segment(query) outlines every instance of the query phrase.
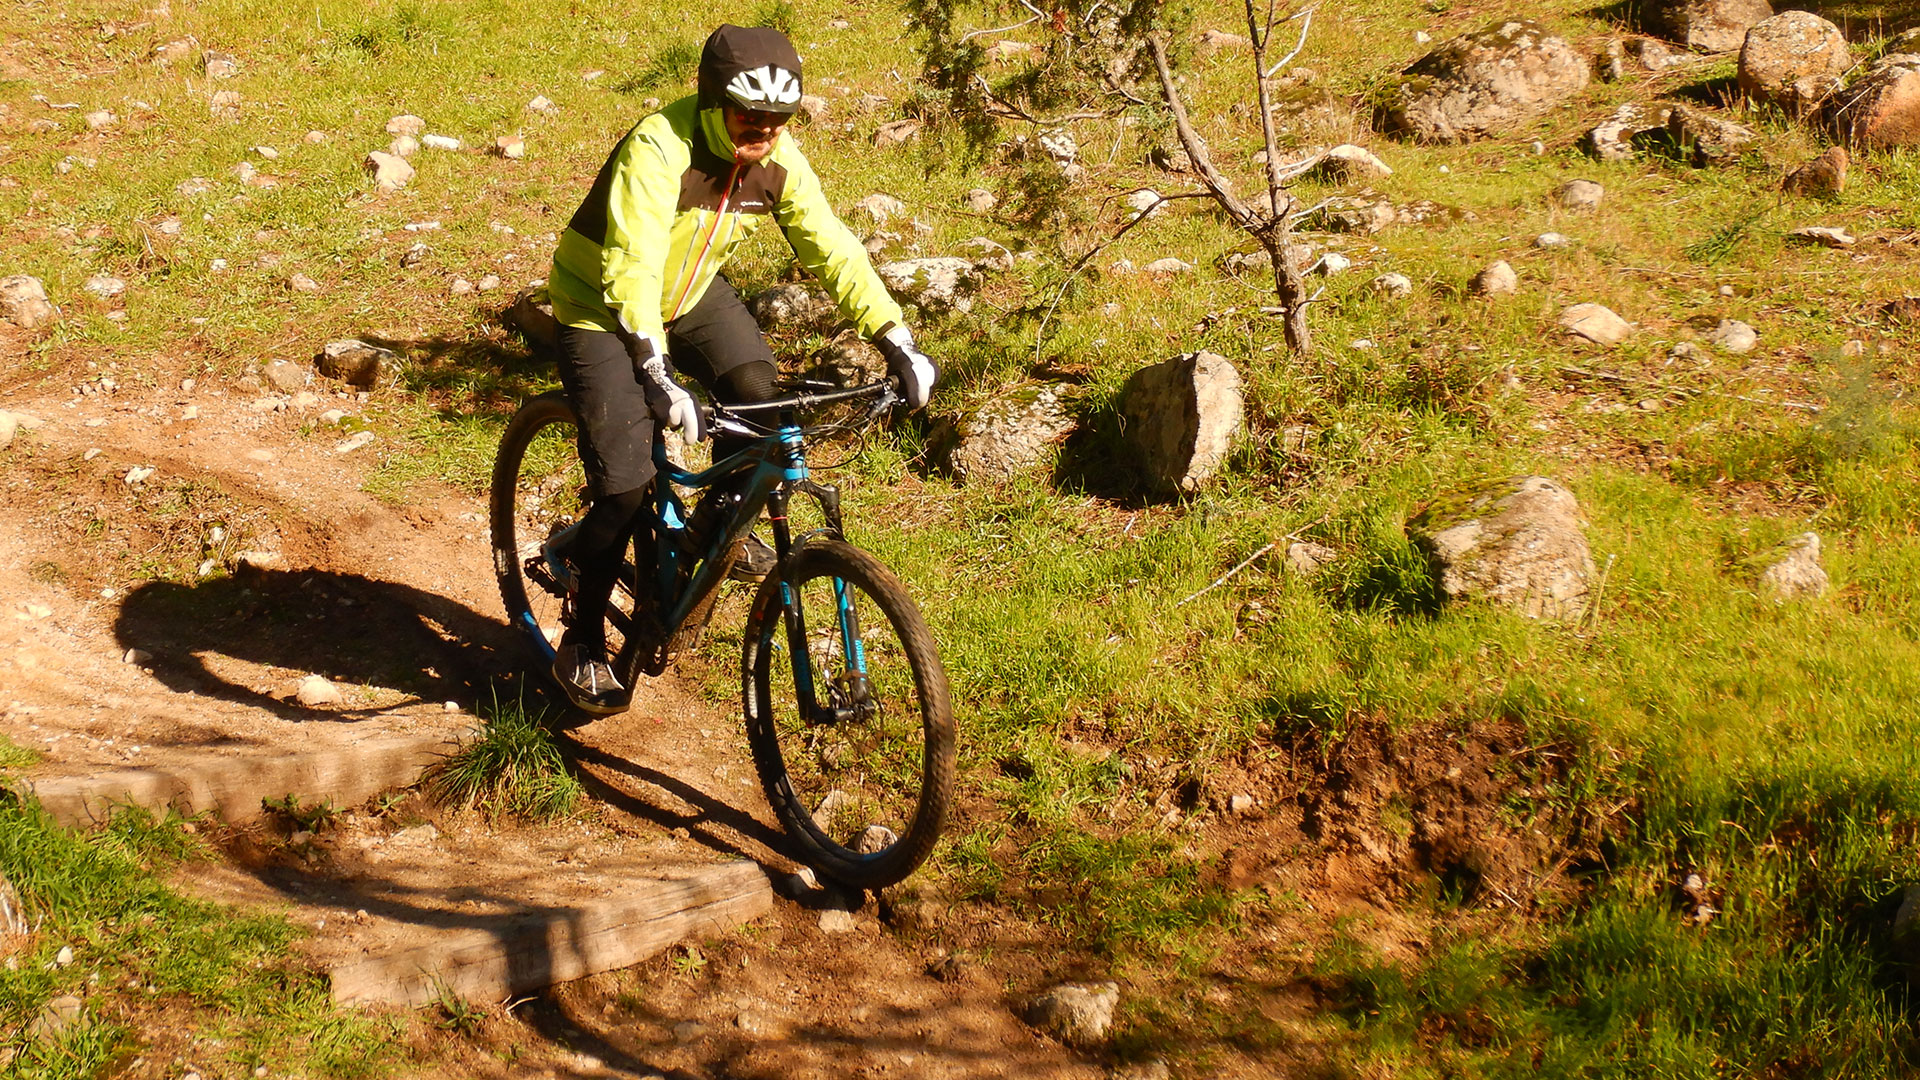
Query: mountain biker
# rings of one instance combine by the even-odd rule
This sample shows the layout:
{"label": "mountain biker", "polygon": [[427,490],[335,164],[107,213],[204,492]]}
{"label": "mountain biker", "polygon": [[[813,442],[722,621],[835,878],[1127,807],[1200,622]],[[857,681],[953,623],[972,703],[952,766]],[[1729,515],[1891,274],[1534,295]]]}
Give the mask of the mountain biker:
{"label": "mountain biker", "polygon": [[[580,525],[549,544],[548,562],[575,585],[574,617],[558,648],[552,674],[576,706],[597,716],[621,712],[631,700],[608,663],[603,625],[628,535],[655,472],[651,451],[655,423],[665,423],[691,442],[704,437],[699,409],[676,375],[690,375],[721,401],[754,402],[774,397],[775,361],[754,319],[720,269],[745,241],[769,217],[778,224],[799,262],[825,284],[841,311],[882,352],[910,407],[923,407],[938,373],[918,347],[858,240],[835,216],[808,161],[784,128],[801,101],[801,60],[789,40],[775,29],[721,25],[706,41],[698,67],[697,91],[642,119],[614,148],[558,243],[547,287],[560,330],[560,380],[581,425],[580,452],[594,498]],[[739,559],[744,577],[765,577],[773,553],[752,537]],[[715,461],[741,448],[716,440]]]}

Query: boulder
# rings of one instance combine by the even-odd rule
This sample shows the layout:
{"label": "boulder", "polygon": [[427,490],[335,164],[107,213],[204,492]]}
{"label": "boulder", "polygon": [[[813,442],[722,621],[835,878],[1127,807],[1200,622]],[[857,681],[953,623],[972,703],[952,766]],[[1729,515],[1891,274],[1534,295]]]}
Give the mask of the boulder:
{"label": "boulder", "polygon": [[390,350],[353,339],[329,342],[316,359],[316,367],[323,376],[341,380],[358,387],[371,387],[389,378],[397,368],[398,356]]}
{"label": "boulder", "polygon": [[887,375],[887,364],[877,348],[860,337],[857,332],[849,330],[837,337],[815,355],[812,364],[804,373],[807,378],[827,382],[837,386],[849,387],[867,384]]}
{"label": "boulder", "polygon": [[1106,1039],[1119,999],[1119,986],[1111,981],[1091,984],[1063,984],[1052,988],[1030,1000],[1025,1008],[1025,1019],[1030,1024],[1076,1047],[1095,1047]]}
{"label": "boulder", "polygon": [[1769,0],[1649,0],[1643,10],[1643,20],[1648,30],[1695,49],[1710,52],[1730,52],[1740,48],[1750,28],[1774,15]]}
{"label": "boulder", "polygon": [[1797,228],[1788,233],[1789,239],[1799,242],[1817,244],[1831,248],[1842,249],[1852,247],[1858,240],[1843,227],[1809,226]]}
{"label": "boulder", "polygon": [[1427,554],[1443,594],[1452,603],[1480,597],[1509,607],[1526,617],[1556,621],[1577,621],[1586,611],[1594,565],[1580,524],[1578,503],[1570,491],[1549,478],[1528,475],[1492,483],[1431,504],[1406,526],[1412,541]]}
{"label": "boulder", "polygon": [[865,214],[877,225],[884,225],[892,219],[906,215],[906,206],[901,200],[883,193],[874,193],[853,204],[851,211]]}
{"label": "boulder", "polygon": [[1015,259],[1013,252],[1005,246],[986,237],[976,236],[962,242],[959,246],[962,250],[972,253],[971,259],[976,268],[984,273],[991,271],[1006,271],[1012,269]]}
{"label": "boulder", "polygon": [[1040,465],[1050,447],[1073,431],[1076,425],[1065,404],[1065,385],[1027,385],[1014,388],[967,414],[940,420],[930,435],[933,460],[962,482],[1002,482]]}
{"label": "boulder", "polygon": [[1633,332],[1633,326],[1606,306],[1593,303],[1581,303],[1566,308],[1559,317],[1559,324],[1578,336],[1602,345],[1609,346],[1625,341]]}
{"label": "boulder", "polygon": [[1142,461],[1149,487],[1168,493],[1195,492],[1220,469],[1244,423],[1244,404],[1239,373],[1229,359],[1210,352],[1184,354],[1133,372],[1122,390],[1120,404],[1126,440]]}
{"label": "boulder", "polygon": [[1469,283],[1469,291],[1476,295],[1487,296],[1510,295],[1517,292],[1518,286],[1517,274],[1508,262],[1502,260],[1492,264],[1474,276]]}
{"label": "boulder", "polygon": [[1317,167],[1317,171],[1332,180],[1344,182],[1359,179],[1379,179],[1391,176],[1394,171],[1385,162],[1368,150],[1354,144],[1341,144],[1327,151]]}
{"label": "boulder", "polygon": [[520,334],[531,350],[548,354],[557,354],[559,325],[554,315],[545,285],[541,283],[521,290],[502,315],[502,321]]}
{"label": "boulder", "polygon": [[973,262],[963,258],[947,256],[905,260],[882,264],[875,268],[882,281],[895,296],[912,303],[929,312],[970,310],[972,293],[980,287],[981,275]]}
{"label": "boulder", "polygon": [[1874,64],[1870,72],[1830,100],[1829,124],[1836,138],[1857,149],[1881,149],[1920,146],[1920,53],[1910,52],[1884,56]]}
{"label": "boulder", "polygon": [[1405,299],[1411,296],[1413,291],[1413,283],[1405,274],[1390,272],[1378,276],[1369,283],[1368,291],[1374,295],[1395,300]]}
{"label": "boulder", "polygon": [[29,275],[14,275],[0,278],[0,318],[24,329],[32,329],[51,322],[55,313],[45,291],[43,283],[37,278]]}
{"label": "boulder", "polygon": [[1757,345],[1758,332],[1750,325],[1740,320],[1723,319],[1708,336],[1707,340],[1724,351],[1736,354],[1744,354],[1751,351]]}
{"label": "boulder", "polygon": [[306,389],[309,373],[298,365],[282,359],[274,359],[262,367],[262,377],[271,388],[280,393],[291,395]]}
{"label": "boulder", "polygon": [[874,132],[873,141],[876,148],[883,148],[905,144],[918,136],[924,122],[916,118],[908,118],[881,124]]}
{"label": "boulder", "polygon": [[1850,158],[1843,147],[1833,146],[1811,161],[1795,170],[1785,178],[1782,187],[1788,194],[1819,198],[1833,198],[1844,192]]}
{"label": "boulder", "polygon": [[1530,21],[1516,19],[1477,34],[1462,36],[1442,45],[1407,69],[1387,112],[1392,126],[1423,142],[1458,142],[1514,129],[1572,96],[1587,85],[1591,76],[1588,61],[1563,40]]}
{"label": "boulder", "polygon": [[791,326],[813,326],[832,319],[836,310],[834,304],[818,286],[801,283],[784,283],[772,286],[755,295],[749,302],[749,308],[762,329],[768,331]]}
{"label": "boulder", "polygon": [[1795,537],[1784,545],[1777,558],[1760,573],[1759,582],[1761,592],[1779,603],[1803,597],[1816,597],[1825,593],[1831,584],[1820,560],[1821,541],[1817,533],[1809,532]]}
{"label": "boulder", "polygon": [[410,114],[402,114],[390,118],[385,127],[385,131],[391,135],[400,135],[417,136],[423,133],[426,127],[426,121],[421,117]]}
{"label": "boulder", "polygon": [[404,158],[390,153],[375,151],[368,154],[364,163],[366,170],[373,174],[376,186],[381,191],[394,191],[404,187],[413,177],[415,170]]}
{"label": "boulder", "polygon": [[1323,201],[1302,223],[1303,227],[1312,230],[1346,233],[1369,234],[1377,233],[1395,222],[1398,215],[1391,202],[1377,197],[1335,197]]}
{"label": "boulder", "polygon": [[1576,179],[1567,182],[1556,189],[1553,195],[1553,202],[1563,209],[1576,212],[1590,212],[1598,209],[1604,198],[1604,187],[1597,182],[1581,179]]}
{"label": "boulder", "polygon": [[1645,128],[1645,110],[1638,104],[1629,103],[1619,107],[1611,118],[1589,131],[1582,141],[1582,149],[1591,156],[1601,161],[1624,161],[1633,159],[1638,152],[1634,137]]}
{"label": "boulder", "polygon": [[1755,132],[1741,125],[1715,117],[1702,110],[1687,105],[1676,105],[1670,111],[1667,123],[1667,134],[1680,153],[1696,167],[1708,167],[1733,163],[1756,137]]}
{"label": "boulder", "polygon": [[1806,115],[1840,87],[1842,77],[1852,65],[1851,51],[1840,29],[1821,17],[1802,11],[1789,11],[1755,24],[1747,34],[1739,54],[1738,85],[1750,98],[1782,108],[1791,115]]}

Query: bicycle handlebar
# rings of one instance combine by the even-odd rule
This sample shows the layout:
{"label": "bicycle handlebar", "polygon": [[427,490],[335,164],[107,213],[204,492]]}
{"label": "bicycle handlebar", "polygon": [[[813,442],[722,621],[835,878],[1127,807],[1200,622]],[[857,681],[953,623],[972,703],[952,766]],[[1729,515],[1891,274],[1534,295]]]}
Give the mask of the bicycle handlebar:
{"label": "bicycle handlebar", "polygon": [[750,416],[761,414],[810,410],[825,405],[871,397],[875,402],[869,410],[869,419],[875,419],[900,401],[897,378],[890,376],[874,382],[844,389],[809,391],[752,403],[712,404],[704,407],[709,421],[731,419],[737,422],[751,423]]}

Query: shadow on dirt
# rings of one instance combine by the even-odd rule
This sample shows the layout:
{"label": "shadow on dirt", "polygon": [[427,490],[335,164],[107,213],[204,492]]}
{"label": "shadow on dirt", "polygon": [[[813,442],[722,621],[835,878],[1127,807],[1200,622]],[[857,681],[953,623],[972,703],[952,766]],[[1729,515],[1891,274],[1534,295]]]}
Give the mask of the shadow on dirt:
{"label": "shadow on dirt", "polygon": [[[766,826],[745,810],[721,800],[692,784],[593,745],[565,733],[556,740],[590,795],[618,810],[666,830],[684,830],[691,839],[718,853],[765,863],[769,853],[800,865],[803,853],[782,831]],[[617,787],[584,767],[590,765],[618,775],[626,782]]]}
{"label": "shadow on dirt", "polygon": [[[395,706],[355,707],[356,686],[372,686],[401,691],[417,702],[493,700],[497,675],[518,665],[518,642],[504,623],[443,597],[368,577],[314,570],[254,571],[193,586],[154,581],[129,593],[113,626],[120,647],[150,653],[153,675],[172,689],[261,709],[286,720],[359,722]],[[346,698],[340,707],[309,708],[294,697],[299,681],[311,672],[338,684]],[[223,660],[273,669],[265,673]]]}

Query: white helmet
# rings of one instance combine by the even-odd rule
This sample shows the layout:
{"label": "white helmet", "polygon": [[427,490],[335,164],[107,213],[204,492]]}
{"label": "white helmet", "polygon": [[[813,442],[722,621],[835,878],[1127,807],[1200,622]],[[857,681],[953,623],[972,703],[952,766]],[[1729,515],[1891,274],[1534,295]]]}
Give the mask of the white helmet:
{"label": "white helmet", "polygon": [[797,74],[774,65],[770,64],[736,74],[724,87],[726,96],[744,109],[784,113],[791,113],[798,108],[801,96],[801,83]]}

